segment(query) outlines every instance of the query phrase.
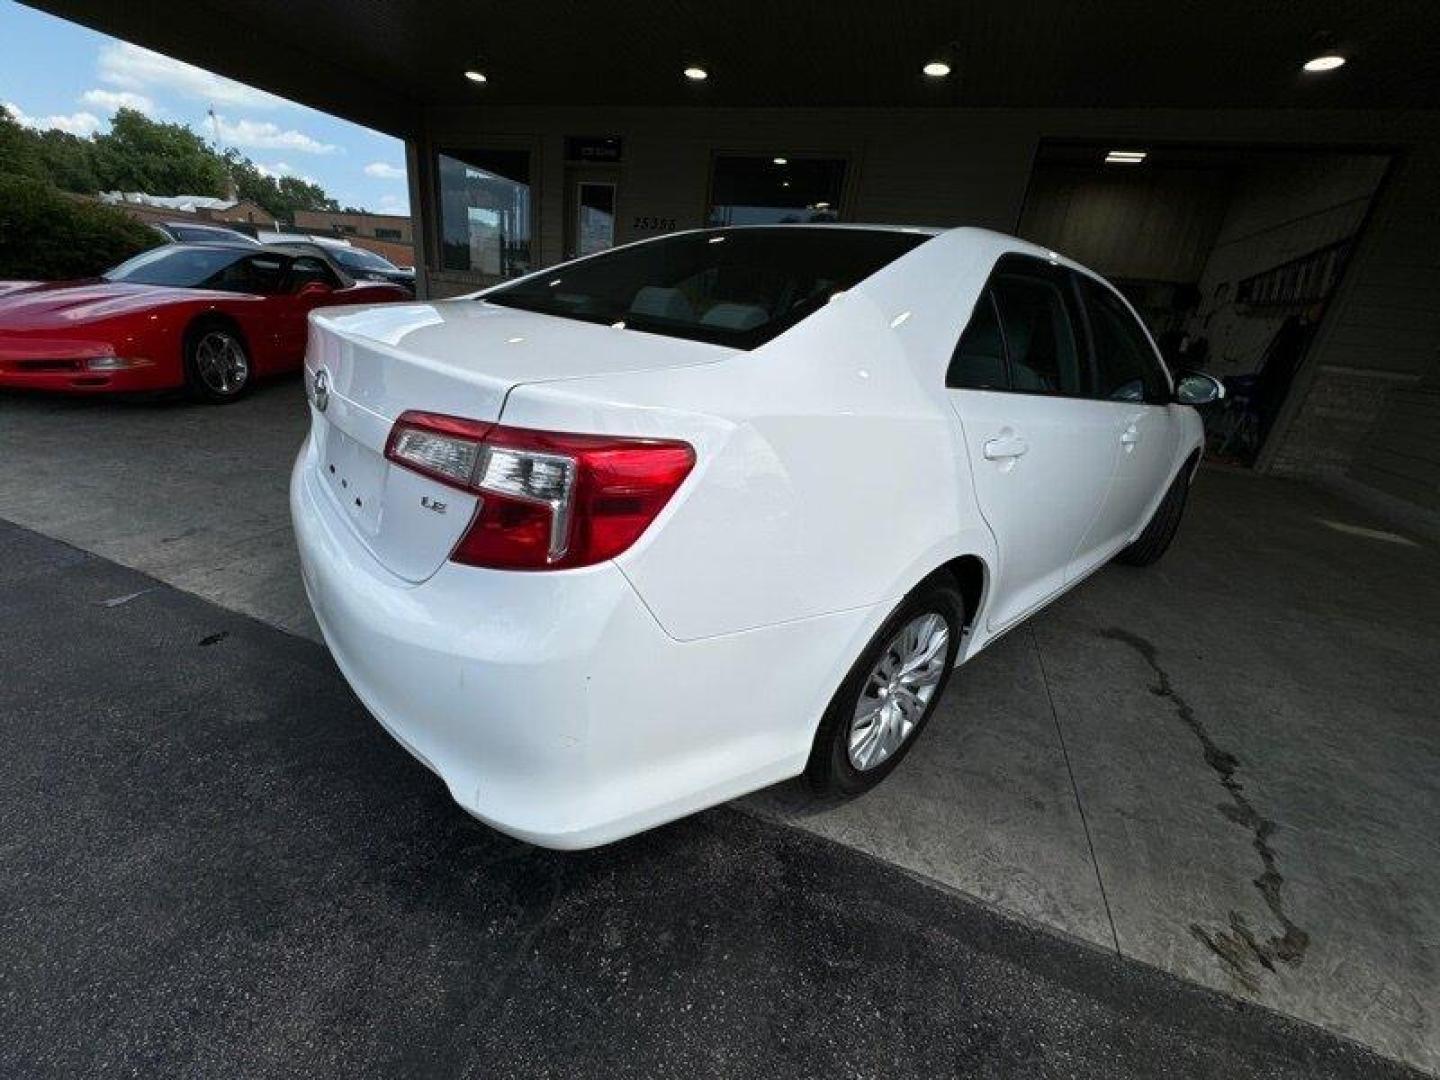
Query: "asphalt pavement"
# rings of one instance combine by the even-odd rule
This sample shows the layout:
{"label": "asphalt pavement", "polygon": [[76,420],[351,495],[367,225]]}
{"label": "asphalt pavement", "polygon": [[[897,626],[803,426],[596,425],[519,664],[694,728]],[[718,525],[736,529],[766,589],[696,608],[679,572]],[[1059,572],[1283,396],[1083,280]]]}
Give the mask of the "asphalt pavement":
{"label": "asphalt pavement", "polygon": [[725,807],[592,853],[550,853],[501,836],[458,811],[439,782],[392,742],[351,695],[322,647],[64,544],[0,522],[0,1076],[693,1077],[1372,1077],[1416,1075],[1330,1034],[1015,919],[831,841]]}

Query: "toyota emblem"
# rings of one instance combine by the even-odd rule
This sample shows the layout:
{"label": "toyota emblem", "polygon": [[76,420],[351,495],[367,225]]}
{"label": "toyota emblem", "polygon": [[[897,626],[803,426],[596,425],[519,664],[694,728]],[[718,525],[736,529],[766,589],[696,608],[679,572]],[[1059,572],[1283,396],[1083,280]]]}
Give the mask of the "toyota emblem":
{"label": "toyota emblem", "polygon": [[314,403],[319,412],[324,412],[328,406],[329,390],[329,379],[326,371],[322,369],[316,372],[313,378],[313,393]]}

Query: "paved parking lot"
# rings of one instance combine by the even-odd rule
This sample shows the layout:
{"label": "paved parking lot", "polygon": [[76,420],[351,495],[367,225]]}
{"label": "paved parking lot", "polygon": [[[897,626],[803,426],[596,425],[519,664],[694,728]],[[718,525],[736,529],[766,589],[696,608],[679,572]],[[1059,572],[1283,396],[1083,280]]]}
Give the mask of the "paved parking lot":
{"label": "paved parking lot", "polygon": [[0,625],[9,678],[0,683],[0,734],[8,749],[0,786],[5,872],[0,887],[0,1076],[742,1076],[1371,1077],[1403,1074],[1358,1047],[1085,945],[1067,942],[933,887],[841,846],[722,808],[597,852],[560,855],[509,840],[469,819],[365,714],[319,647],[108,562],[11,526],[0,526]]}
{"label": "paved parking lot", "polygon": [[[387,745],[350,699],[346,746],[366,747],[355,759],[327,752],[327,779],[343,774],[350,791],[339,824],[307,805],[253,817],[246,799],[196,814],[191,826],[234,824],[246,874],[299,873],[297,891],[319,887],[304,853],[338,831],[356,845],[397,810],[395,784],[428,807],[430,830],[404,842],[430,846],[422,867],[386,862],[394,874],[430,876],[446,843],[465,851],[463,881],[489,881],[490,851],[506,850],[505,867],[540,867],[534,888],[622,860],[631,878],[608,878],[614,896],[677,867],[655,853],[681,836],[685,863],[712,892],[745,878],[776,907],[758,917],[807,920],[823,898],[789,896],[795,881],[753,876],[751,844],[774,843],[847,860],[836,872],[873,874],[954,909],[965,926],[999,908],[1072,963],[1119,955],[1106,979],[1154,967],[1312,1022],[1430,1071],[1440,1070],[1440,857],[1440,738],[1432,684],[1440,663],[1440,554],[1353,507],[1303,487],[1246,474],[1205,470],[1176,550],[1152,571],[1109,569],[965,669],[916,754],[882,787],[857,802],[818,806],[787,784],[720,812],[574,863],[515,846],[447,813],[438,784]],[[0,517],[72,543],[295,634],[313,636],[290,550],[283,487],[305,415],[297,384],[271,385],[230,410],[0,397]],[[260,734],[285,717],[267,753],[276,776],[254,786],[254,800],[298,798],[283,779],[287,751],[310,754],[303,692],[252,666],[229,671],[223,686],[246,704],[168,682],[166,657],[221,656],[181,635],[144,640],[141,685],[177,695],[145,726],[179,740],[160,771],[115,781],[114,756],[130,769],[146,740],[42,749],[36,769],[77,752],[87,775],[54,786],[105,798],[77,812],[103,822],[127,799],[164,801],[152,791],[207,779],[225,757],[183,740],[198,720]],[[86,716],[118,691],[72,654],[60,669],[40,665],[16,689],[33,729],[54,733],[56,716]],[[236,857],[178,819],[161,823],[155,806],[131,838],[164,858],[208,865],[192,903],[235,904],[212,861]],[[440,952],[455,958],[454,979],[475,978],[476,964],[524,922],[529,900],[448,927]],[[974,958],[940,951],[928,967],[918,938],[906,942],[907,995],[943,985]],[[343,695],[320,649],[240,620],[234,638],[264,637]],[[582,979],[544,994],[596,994],[576,968],[522,966],[526,985],[510,1009],[553,979]],[[344,918],[361,917],[374,892],[342,860],[320,878],[346,895]],[[626,962],[634,936],[695,933],[670,923],[685,902],[638,915],[613,962]],[[136,600],[61,627],[79,642],[109,642],[107,615],[144,610]],[[246,976],[280,983],[235,986],[233,1007],[296,976],[279,955]],[[80,876],[94,869],[45,855],[26,879],[33,890],[55,872]],[[146,900],[129,932],[165,931],[165,905]],[[927,1032],[968,1022],[969,990],[949,1014],[925,1013]],[[790,1006],[799,1046],[821,1040],[813,1018]],[[887,865],[983,901],[987,909],[893,874]],[[936,1065],[881,1015],[877,1021],[913,1060]],[[349,927],[348,957],[367,964],[363,919]],[[302,903],[263,892],[255,904]],[[194,948],[192,932],[177,933],[176,948]]]}

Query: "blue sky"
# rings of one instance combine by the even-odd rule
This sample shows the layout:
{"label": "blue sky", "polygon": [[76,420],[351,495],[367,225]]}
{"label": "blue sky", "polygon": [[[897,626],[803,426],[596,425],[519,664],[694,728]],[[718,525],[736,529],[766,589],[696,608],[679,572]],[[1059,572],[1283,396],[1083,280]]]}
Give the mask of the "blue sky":
{"label": "blue sky", "polygon": [[221,146],[234,146],[266,170],[302,176],[319,184],[340,203],[384,213],[409,213],[403,144],[399,140],[279,98],[7,0],[0,0],[0,99],[23,123],[41,128],[58,127],[83,136],[107,128],[110,117],[121,104],[135,107],[156,120],[184,123],[213,143],[216,130],[206,113],[213,105],[218,121]]}

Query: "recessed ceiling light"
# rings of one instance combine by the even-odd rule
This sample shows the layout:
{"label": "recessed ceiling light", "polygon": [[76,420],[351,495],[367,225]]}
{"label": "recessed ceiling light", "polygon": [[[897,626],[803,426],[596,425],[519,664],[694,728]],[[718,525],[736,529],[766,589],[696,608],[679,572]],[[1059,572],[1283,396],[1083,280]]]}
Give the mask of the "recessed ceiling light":
{"label": "recessed ceiling light", "polygon": [[939,78],[947,76],[951,73],[951,66],[943,61],[935,60],[925,64],[922,69],[923,73],[927,76],[934,78]]}
{"label": "recessed ceiling light", "polygon": [[788,164],[788,159],[784,157],[773,157],[773,164],[782,166]]}
{"label": "recessed ceiling light", "polygon": [[472,69],[464,72],[465,78],[476,83],[482,84],[487,82],[487,78],[484,74],[477,70]]}
{"label": "recessed ceiling light", "polygon": [[1342,66],[1347,62],[1345,57],[1338,54],[1330,53],[1317,56],[1303,63],[1303,71],[1314,73],[1334,70]]}
{"label": "recessed ceiling light", "polygon": [[697,66],[691,66],[684,69],[683,73],[686,78],[695,81],[702,81],[708,78],[708,72],[704,68]]}
{"label": "recessed ceiling light", "polygon": [[1112,150],[1106,153],[1104,160],[1106,164],[1122,164],[1137,165],[1143,163],[1149,154],[1145,151],[1127,150]]}

